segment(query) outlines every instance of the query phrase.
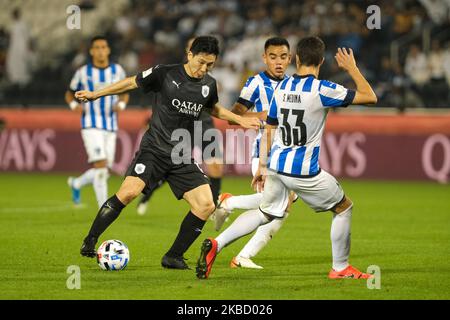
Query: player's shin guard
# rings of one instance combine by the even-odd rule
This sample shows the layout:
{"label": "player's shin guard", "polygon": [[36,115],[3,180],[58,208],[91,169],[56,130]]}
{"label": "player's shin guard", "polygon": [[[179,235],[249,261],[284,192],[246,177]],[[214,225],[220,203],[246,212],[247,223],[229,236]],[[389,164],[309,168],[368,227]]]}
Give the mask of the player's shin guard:
{"label": "player's shin guard", "polygon": [[218,252],[224,247],[236,240],[254,231],[261,225],[269,222],[268,218],[258,209],[254,209],[245,212],[235,219],[233,223],[223,232],[219,235],[216,239],[218,243]]}
{"label": "player's shin guard", "polygon": [[343,212],[339,214],[334,214],[331,226],[331,237],[332,247],[333,265],[333,269],[337,271],[345,269],[349,264],[348,262],[350,250],[351,236],[351,225],[352,207],[350,207]]}
{"label": "player's shin guard", "polygon": [[166,254],[167,256],[174,257],[182,257],[183,255],[197,238],[201,233],[203,227],[206,221],[204,221],[189,211],[181,224],[179,232],[172,246]]}
{"label": "player's shin guard", "polygon": [[268,243],[272,238],[279,230],[283,224],[288,215],[287,211],[282,219],[275,219],[270,222],[259,227],[254,235],[244,247],[238,255],[238,256],[246,258],[251,258],[257,255]]}
{"label": "player's shin guard", "polygon": [[109,227],[120,214],[125,205],[118,199],[116,195],[114,195],[106,201],[101,207],[90,229],[88,237],[98,239],[101,234]]}
{"label": "player's shin guard", "polygon": [[97,202],[99,207],[101,207],[103,203],[107,200],[108,192],[107,184],[108,174],[108,169],[106,168],[97,168],[96,170],[95,168],[95,173],[93,182],[93,186],[96,196]]}

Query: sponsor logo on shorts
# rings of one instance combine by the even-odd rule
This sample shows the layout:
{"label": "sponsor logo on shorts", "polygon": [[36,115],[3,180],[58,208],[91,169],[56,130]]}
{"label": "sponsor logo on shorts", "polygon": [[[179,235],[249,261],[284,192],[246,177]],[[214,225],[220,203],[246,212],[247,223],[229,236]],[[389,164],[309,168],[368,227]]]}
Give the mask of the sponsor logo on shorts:
{"label": "sponsor logo on shorts", "polygon": [[142,174],[145,170],[146,166],[144,164],[140,163],[138,163],[137,165],[136,163],[135,169],[134,169],[137,174]]}

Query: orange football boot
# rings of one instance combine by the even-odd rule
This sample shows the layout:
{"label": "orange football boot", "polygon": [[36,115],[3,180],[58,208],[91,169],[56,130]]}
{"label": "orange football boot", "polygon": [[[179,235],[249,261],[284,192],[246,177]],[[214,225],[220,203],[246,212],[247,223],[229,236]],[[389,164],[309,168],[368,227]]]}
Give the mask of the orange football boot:
{"label": "orange football boot", "polygon": [[333,279],[349,278],[356,279],[368,279],[373,277],[373,275],[367,274],[362,272],[350,265],[344,269],[340,271],[335,271],[333,268],[329,273],[328,278]]}
{"label": "orange football boot", "polygon": [[209,238],[203,241],[201,249],[201,253],[197,263],[196,272],[197,278],[204,279],[208,278],[211,271],[212,266],[216,258],[218,245],[216,240],[212,238]]}

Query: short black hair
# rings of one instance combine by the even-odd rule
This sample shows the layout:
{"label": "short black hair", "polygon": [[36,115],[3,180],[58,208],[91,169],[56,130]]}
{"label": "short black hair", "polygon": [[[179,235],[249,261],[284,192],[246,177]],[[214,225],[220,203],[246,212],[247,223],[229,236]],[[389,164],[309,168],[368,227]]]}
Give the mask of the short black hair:
{"label": "short black hair", "polygon": [[93,36],[95,37],[91,38],[90,42],[90,46],[92,47],[95,41],[100,40],[106,40],[104,41],[108,42],[108,39],[104,36],[100,35],[96,35],[98,36]]}
{"label": "short black hair", "polygon": [[191,51],[193,55],[196,55],[200,53],[212,54],[218,56],[219,54],[219,43],[218,39],[212,36],[198,36],[200,37],[196,37],[192,43],[191,47],[189,51]]}
{"label": "short black hair", "polygon": [[269,46],[286,46],[290,51],[290,46],[288,41],[287,40],[287,39],[280,37],[272,37],[268,39],[267,39],[265,43],[264,48],[265,52],[267,50]]}
{"label": "short black hair", "polygon": [[310,66],[319,66],[323,60],[325,51],[325,44],[320,38],[315,36],[307,37],[302,39],[298,42],[296,55],[299,57],[301,65]]}

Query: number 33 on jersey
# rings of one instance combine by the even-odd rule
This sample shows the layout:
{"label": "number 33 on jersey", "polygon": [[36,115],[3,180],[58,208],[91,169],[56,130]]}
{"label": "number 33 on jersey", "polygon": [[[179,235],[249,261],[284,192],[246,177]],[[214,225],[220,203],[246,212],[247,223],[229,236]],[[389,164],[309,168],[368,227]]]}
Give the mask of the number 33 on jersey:
{"label": "number 33 on jersey", "polygon": [[267,118],[267,124],[278,126],[272,147],[269,168],[281,174],[297,177],[309,177],[317,175],[320,171],[319,162],[320,145],[326,119],[329,109],[335,107],[345,107],[352,103],[356,92],[337,84],[324,80],[318,80],[312,75],[299,75],[295,74],[280,83],[275,90]]}

